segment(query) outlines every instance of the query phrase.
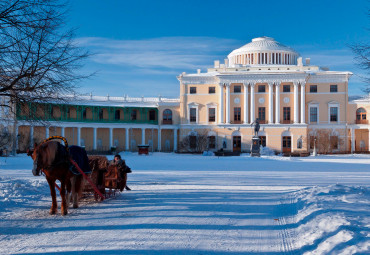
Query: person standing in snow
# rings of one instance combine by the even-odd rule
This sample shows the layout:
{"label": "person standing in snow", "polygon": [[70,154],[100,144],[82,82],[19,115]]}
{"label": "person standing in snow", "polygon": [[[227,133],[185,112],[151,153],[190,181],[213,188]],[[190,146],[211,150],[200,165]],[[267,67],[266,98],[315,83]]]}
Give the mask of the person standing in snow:
{"label": "person standing in snow", "polygon": [[118,153],[117,155],[115,155],[113,160],[110,163],[110,165],[117,167],[117,169],[119,172],[120,178],[123,180],[122,185],[120,189],[122,191],[123,189],[130,190],[132,190],[126,185],[127,181],[127,173],[131,173],[132,172],[130,168],[130,167],[127,166],[124,160],[123,161],[121,157]]}

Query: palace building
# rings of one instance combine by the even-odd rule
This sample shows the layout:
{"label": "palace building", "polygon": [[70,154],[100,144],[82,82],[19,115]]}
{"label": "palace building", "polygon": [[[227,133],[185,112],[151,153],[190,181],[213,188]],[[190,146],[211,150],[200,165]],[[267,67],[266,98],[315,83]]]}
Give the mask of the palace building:
{"label": "palace building", "polygon": [[[177,77],[180,83],[180,99],[80,96],[71,98],[64,104],[26,104],[17,106],[14,131],[18,134],[17,146],[20,151],[24,151],[35,141],[40,141],[52,135],[61,135],[66,137],[70,143],[83,146],[90,151],[104,151],[114,147],[119,151],[125,150],[136,151],[139,144],[150,144],[150,151],[191,151],[197,147],[197,143],[204,142],[202,149],[216,151],[222,149],[226,151],[249,152],[253,135],[252,123],[258,118],[261,128],[259,134],[262,145],[279,152],[292,153],[305,153],[311,151],[315,145],[324,152],[330,153],[356,151],[369,151],[370,129],[366,115],[370,108],[370,99],[366,97],[352,101],[348,100],[348,82],[352,72],[332,71],[311,64],[309,58],[303,60],[299,53],[269,37],[260,37],[254,39],[249,43],[231,52],[223,62],[215,61],[213,66],[203,73],[199,70],[193,74],[183,73]],[[31,111],[41,119],[43,124],[28,121]]]}

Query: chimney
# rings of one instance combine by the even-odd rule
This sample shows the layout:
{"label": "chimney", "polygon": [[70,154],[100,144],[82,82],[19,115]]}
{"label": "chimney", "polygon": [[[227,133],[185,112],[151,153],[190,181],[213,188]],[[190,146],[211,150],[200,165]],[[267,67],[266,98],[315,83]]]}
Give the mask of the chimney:
{"label": "chimney", "polygon": [[201,69],[197,69],[197,74],[200,74],[201,73]]}
{"label": "chimney", "polygon": [[303,66],[302,59],[302,57],[298,57],[297,60],[297,66]]}
{"label": "chimney", "polygon": [[220,61],[219,60],[215,60],[214,63],[214,68],[220,68]]}
{"label": "chimney", "polygon": [[309,66],[310,64],[310,58],[306,58],[305,60],[306,66]]}

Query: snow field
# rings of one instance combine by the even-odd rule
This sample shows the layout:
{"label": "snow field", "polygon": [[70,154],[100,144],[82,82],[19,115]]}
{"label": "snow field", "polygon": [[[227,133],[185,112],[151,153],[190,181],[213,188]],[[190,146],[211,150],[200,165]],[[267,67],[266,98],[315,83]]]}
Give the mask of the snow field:
{"label": "snow field", "polygon": [[166,154],[158,153],[148,156],[125,153],[124,158],[133,171],[129,176],[128,185],[134,190],[121,193],[118,197],[99,203],[83,203],[79,209],[69,209],[69,216],[49,215],[48,210],[51,204],[48,186],[44,177],[33,177],[31,171],[32,161],[23,155],[0,162],[0,254],[204,254],[366,254],[370,247],[369,215],[370,195],[369,189],[370,171],[370,157],[366,155],[346,155],[299,158],[286,158],[271,156],[252,158],[247,156],[224,158],[209,156]]}

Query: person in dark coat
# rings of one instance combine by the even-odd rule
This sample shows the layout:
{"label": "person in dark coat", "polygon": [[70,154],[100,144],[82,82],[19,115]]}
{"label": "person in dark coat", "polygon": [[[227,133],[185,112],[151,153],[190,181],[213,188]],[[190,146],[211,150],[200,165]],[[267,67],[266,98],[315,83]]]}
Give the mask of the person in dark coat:
{"label": "person in dark coat", "polygon": [[122,160],[121,156],[118,154],[114,156],[114,158],[110,163],[110,165],[115,166],[116,166],[119,172],[121,178],[123,182],[123,187],[122,185],[121,191],[124,189],[128,190],[132,190],[126,185],[127,181],[127,173],[131,173],[132,172],[130,168],[130,167],[127,166],[124,160]]}

